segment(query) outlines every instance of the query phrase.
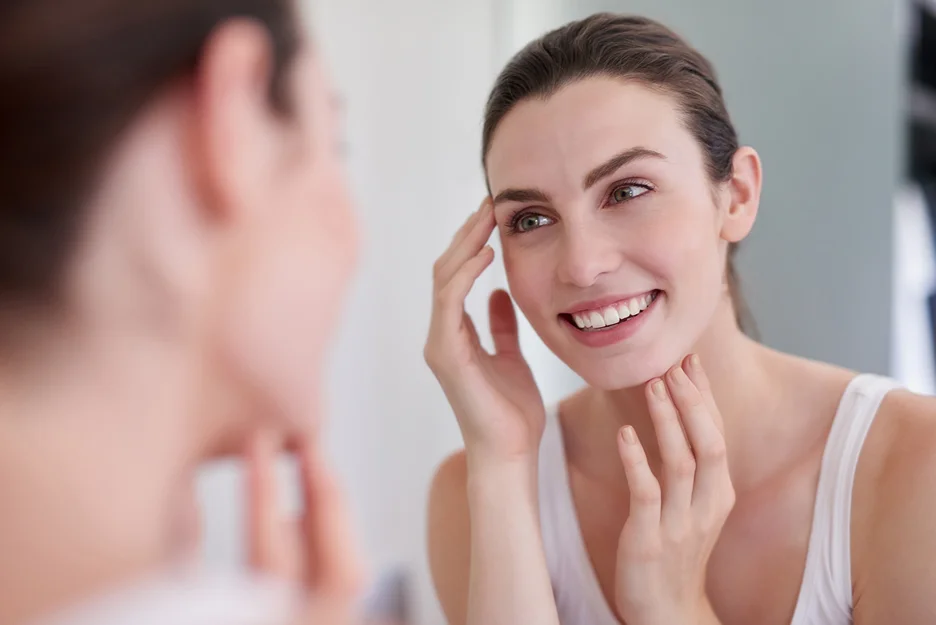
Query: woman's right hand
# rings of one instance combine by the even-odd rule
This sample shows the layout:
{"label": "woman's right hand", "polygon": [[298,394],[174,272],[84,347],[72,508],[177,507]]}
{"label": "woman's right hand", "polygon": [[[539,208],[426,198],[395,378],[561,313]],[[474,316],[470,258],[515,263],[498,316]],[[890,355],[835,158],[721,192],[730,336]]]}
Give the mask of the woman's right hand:
{"label": "woman's right hand", "polygon": [[490,325],[495,351],[492,355],[481,346],[474,324],[464,309],[464,302],[475,281],[494,259],[493,249],[486,244],[495,227],[492,201],[488,198],[457,232],[451,244],[434,265],[434,301],[430,329],[424,353],[426,361],[440,383],[455,414],[462,432],[468,457],[483,457],[501,461],[524,459],[537,452],[545,423],[545,412],[542,399],[531,372],[519,349],[517,320],[510,297],[505,291],[494,291],[489,302]]}

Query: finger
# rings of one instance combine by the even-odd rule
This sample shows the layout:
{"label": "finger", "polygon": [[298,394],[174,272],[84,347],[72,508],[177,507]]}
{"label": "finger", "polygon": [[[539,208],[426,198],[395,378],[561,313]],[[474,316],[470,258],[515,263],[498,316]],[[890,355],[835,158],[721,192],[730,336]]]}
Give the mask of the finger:
{"label": "finger", "polygon": [[440,254],[433,266],[433,278],[437,283],[442,272],[442,268],[447,266],[449,260],[457,247],[478,221],[478,216],[484,206],[483,201],[481,205],[475,212],[471,213],[462,225],[458,229],[449,244],[445,251]]}
{"label": "finger", "polygon": [[480,207],[471,214],[456,232],[445,251],[440,255],[435,264],[435,272],[438,276],[440,268],[446,265],[454,250],[464,238],[475,224],[484,205],[483,201]]}
{"label": "finger", "polygon": [[310,573],[309,583],[312,591],[342,596],[350,596],[357,593],[363,581],[363,570],[355,548],[351,530],[352,522],[345,505],[342,493],[330,471],[314,446],[309,444],[303,448],[300,461],[305,507],[304,522]]}
{"label": "finger", "polygon": [[681,418],[694,453],[696,465],[695,480],[693,495],[693,505],[709,505],[721,501],[726,485],[730,484],[726,458],[724,437],[716,424],[715,419],[699,391],[681,367],[675,367],[667,374],[667,380],[673,400]]}
{"label": "finger", "polygon": [[618,440],[618,449],[624,468],[630,496],[630,508],[627,522],[630,529],[640,535],[644,532],[657,532],[661,518],[661,491],[659,483],[649,467],[645,452],[632,427],[626,426],[619,431]]}
{"label": "finger", "polygon": [[435,275],[435,282],[437,286],[445,285],[460,269],[463,265],[475,256],[488,240],[493,232],[495,225],[493,210],[487,201],[482,207],[474,221],[459,241],[453,243],[437,264]]}
{"label": "finger", "polygon": [[676,409],[663,381],[657,378],[647,385],[647,398],[649,410],[657,438],[662,461],[663,497],[662,515],[664,520],[685,518],[691,505],[695,472],[695,462],[684,432]]}
{"label": "finger", "polygon": [[308,597],[297,620],[293,621],[290,625],[364,625],[370,622],[361,619],[353,602],[349,597],[342,595],[336,595],[325,593],[315,593]]}
{"label": "finger", "polygon": [[288,579],[295,579],[302,563],[294,551],[296,538],[290,531],[290,527],[282,515],[276,471],[276,463],[280,447],[278,438],[268,430],[254,433],[248,442],[246,456],[248,495],[248,551],[251,565],[261,571]]}
{"label": "finger", "polygon": [[478,218],[490,202],[489,196],[484,198],[477,209],[472,214],[463,226],[458,230],[453,238],[452,244],[449,248],[454,248],[470,233],[473,227],[477,222]]}
{"label": "finger", "polygon": [[195,477],[191,476],[186,479],[178,495],[178,502],[174,509],[171,534],[172,552],[175,557],[185,561],[192,559],[197,556],[201,542],[201,512],[195,487]]}
{"label": "finger", "polygon": [[510,296],[504,290],[496,290],[489,299],[490,328],[496,353],[519,353],[518,325],[515,311]]}
{"label": "finger", "polygon": [[702,396],[713,417],[719,430],[724,434],[724,424],[716,403],[714,397],[708,377],[702,366],[699,356],[693,353],[682,362],[683,369]]}
{"label": "finger", "polygon": [[489,246],[485,246],[477,254],[462,265],[458,271],[446,285],[438,291],[436,295],[437,299],[434,313],[438,313],[438,317],[439,327],[444,336],[452,336],[461,324],[464,311],[464,305],[465,299],[479,276],[492,263],[494,256],[493,249]]}

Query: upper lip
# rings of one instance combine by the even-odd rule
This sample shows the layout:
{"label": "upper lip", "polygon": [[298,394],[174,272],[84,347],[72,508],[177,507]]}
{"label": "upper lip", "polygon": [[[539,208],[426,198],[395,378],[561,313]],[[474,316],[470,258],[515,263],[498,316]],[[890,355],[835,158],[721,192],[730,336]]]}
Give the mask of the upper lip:
{"label": "upper lip", "polygon": [[657,289],[652,289],[647,291],[626,295],[612,295],[597,299],[578,302],[574,304],[561,314],[575,315],[583,312],[601,309],[609,306],[627,301],[633,298],[640,297],[654,293]]}

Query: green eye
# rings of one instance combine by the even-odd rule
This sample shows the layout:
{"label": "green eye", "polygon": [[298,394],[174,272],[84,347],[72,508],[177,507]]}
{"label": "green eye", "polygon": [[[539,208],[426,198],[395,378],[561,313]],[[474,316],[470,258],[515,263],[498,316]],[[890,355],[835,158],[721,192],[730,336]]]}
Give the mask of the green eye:
{"label": "green eye", "polygon": [[516,230],[519,232],[527,232],[549,224],[549,219],[543,215],[535,214],[527,214],[519,217],[519,218],[516,222]]}
{"label": "green eye", "polygon": [[612,193],[612,200],[617,203],[624,202],[640,196],[650,190],[647,187],[635,184],[629,184],[615,189]]}

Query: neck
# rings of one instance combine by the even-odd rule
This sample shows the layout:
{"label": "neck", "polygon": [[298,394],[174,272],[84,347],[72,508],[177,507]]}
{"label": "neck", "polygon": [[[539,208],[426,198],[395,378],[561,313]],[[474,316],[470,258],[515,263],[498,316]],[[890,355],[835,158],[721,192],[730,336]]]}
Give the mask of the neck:
{"label": "neck", "polygon": [[190,475],[192,451],[185,444],[190,369],[167,343],[110,331],[97,336],[64,336],[64,331],[24,358],[0,363],[0,554],[0,624],[26,621],[126,582],[159,564],[164,552],[173,494]]}
{"label": "neck", "polygon": [[[776,374],[777,354],[745,336],[737,326],[729,307],[719,312],[692,352],[698,354],[711,384],[714,397],[724,422],[726,443],[733,477],[752,475],[744,468],[749,466],[757,451],[750,443],[755,439],[769,439],[771,434],[768,415],[772,414],[781,397]],[[576,456],[582,458],[590,455],[593,459],[593,474],[602,479],[626,487],[615,444],[616,430],[625,425],[632,425],[646,451],[650,465],[658,476],[661,462],[654,432],[645,397],[645,384],[637,387],[608,391],[591,390],[582,399],[588,404],[582,411],[589,425],[582,428],[588,442],[582,441],[589,448],[585,454]],[[739,493],[744,487],[743,482],[734,481]]]}

